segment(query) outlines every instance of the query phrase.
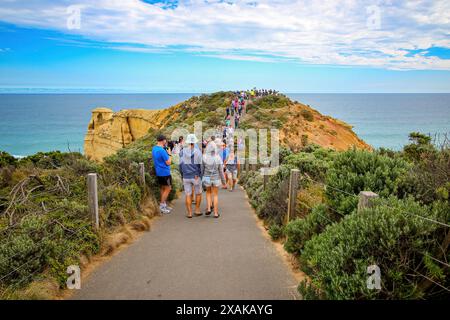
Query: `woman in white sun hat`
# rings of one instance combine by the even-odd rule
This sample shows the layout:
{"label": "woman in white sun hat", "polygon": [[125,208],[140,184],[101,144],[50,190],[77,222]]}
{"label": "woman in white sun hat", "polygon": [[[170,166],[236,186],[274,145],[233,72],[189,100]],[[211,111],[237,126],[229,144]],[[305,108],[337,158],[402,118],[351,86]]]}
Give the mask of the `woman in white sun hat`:
{"label": "woman in white sun hat", "polygon": [[206,191],[207,209],[205,214],[210,216],[211,212],[212,205],[214,209],[214,217],[218,218],[220,215],[218,211],[218,188],[220,185],[225,186],[225,179],[222,160],[217,153],[217,147],[214,142],[210,142],[206,147],[205,153],[203,156],[203,160],[201,168],[203,186],[204,184]]}

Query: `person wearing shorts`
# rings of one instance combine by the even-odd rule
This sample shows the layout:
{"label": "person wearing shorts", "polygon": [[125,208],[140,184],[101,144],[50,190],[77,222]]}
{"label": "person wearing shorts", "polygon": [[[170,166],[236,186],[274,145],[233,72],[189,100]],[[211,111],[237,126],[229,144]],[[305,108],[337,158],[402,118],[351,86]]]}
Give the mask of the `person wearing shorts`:
{"label": "person wearing shorts", "polygon": [[206,190],[206,196],[207,204],[206,215],[211,215],[211,209],[213,206],[214,214],[214,218],[219,218],[220,215],[218,211],[218,187],[221,185],[225,186],[225,178],[223,168],[223,163],[221,158],[217,153],[217,147],[214,142],[210,142],[207,146],[205,152],[203,156],[202,167],[202,182]]}
{"label": "person wearing shorts", "polygon": [[231,149],[225,161],[226,175],[227,175],[228,189],[229,191],[233,191],[235,188],[237,181],[238,172],[240,168],[240,163],[238,158],[235,154],[234,150]]}
{"label": "person wearing shorts", "polygon": [[192,219],[192,203],[195,196],[195,216],[201,216],[200,208],[202,193],[201,175],[202,155],[200,149],[196,147],[196,143],[198,143],[197,137],[193,134],[189,134],[186,139],[186,143],[190,146],[183,149],[180,154],[180,160],[179,167],[182,178],[185,195],[185,201],[187,212],[187,217]]}
{"label": "person wearing shorts", "polygon": [[172,184],[172,179],[170,170],[171,158],[171,152],[169,148],[167,148],[167,138],[163,135],[159,135],[157,138],[157,145],[153,147],[152,151],[152,155],[153,161],[158,183],[160,186],[160,192],[161,196],[160,201],[160,211],[162,214],[166,214],[170,213],[172,208],[168,207],[166,202],[171,190]]}

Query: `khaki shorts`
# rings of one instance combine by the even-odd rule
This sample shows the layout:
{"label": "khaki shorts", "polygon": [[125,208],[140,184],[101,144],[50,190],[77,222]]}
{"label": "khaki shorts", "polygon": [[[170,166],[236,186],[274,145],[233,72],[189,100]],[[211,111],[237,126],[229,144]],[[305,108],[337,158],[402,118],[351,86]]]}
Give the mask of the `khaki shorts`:
{"label": "khaki shorts", "polygon": [[226,173],[228,177],[228,179],[232,179],[235,180],[237,179],[238,171],[239,170],[233,170],[231,171],[227,169],[226,172]]}
{"label": "khaki shorts", "polygon": [[186,195],[192,195],[192,191],[194,190],[194,194],[197,195],[201,194],[202,193],[201,180],[200,178],[195,179],[193,178],[191,179],[183,179],[183,181],[184,191]]}

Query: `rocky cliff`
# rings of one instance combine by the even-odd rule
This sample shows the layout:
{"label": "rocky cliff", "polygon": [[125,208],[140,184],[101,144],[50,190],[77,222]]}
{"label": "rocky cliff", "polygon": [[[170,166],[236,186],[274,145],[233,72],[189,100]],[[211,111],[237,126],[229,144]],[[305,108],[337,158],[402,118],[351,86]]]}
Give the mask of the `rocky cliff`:
{"label": "rocky cliff", "polygon": [[[193,98],[164,110],[146,110],[142,109],[124,110],[115,113],[107,108],[97,108],[92,111],[92,117],[89,123],[84,145],[84,153],[89,159],[100,161],[105,157],[113,154],[118,150],[145,136],[150,129],[161,130],[168,132],[175,126],[184,126],[192,129],[193,121],[203,121],[206,126],[212,127],[219,126],[223,121],[226,106],[230,104],[232,94],[228,92],[221,92]],[[295,151],[309,143],[313,143],[337,150],[344,150],[353,147],[361,149],[372,149],[352,131],[351,126],[343,122],[321,114],[310,107],[297,102],[293,102],[284,96],[268,96],[257,100],[247,106],[248,111],[241,121],[241,128],[279,128],[281,143],[288,146]]]}

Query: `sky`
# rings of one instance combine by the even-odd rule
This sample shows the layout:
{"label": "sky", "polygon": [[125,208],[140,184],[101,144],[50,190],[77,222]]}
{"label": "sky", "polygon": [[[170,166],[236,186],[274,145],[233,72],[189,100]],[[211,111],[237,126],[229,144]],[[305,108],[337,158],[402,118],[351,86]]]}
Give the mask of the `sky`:
{"label": "sky", "polygon": [[0,0],[0,92],[78,91],[83,92],[206,92],[257,87],[272,88],[286,92],[450,92],[450,0],[371,1],[343,0],[339,1],[237,0],[169,0],[163,1],[145,0],[79,0],[75,1],[35,0],[24,1]]}

